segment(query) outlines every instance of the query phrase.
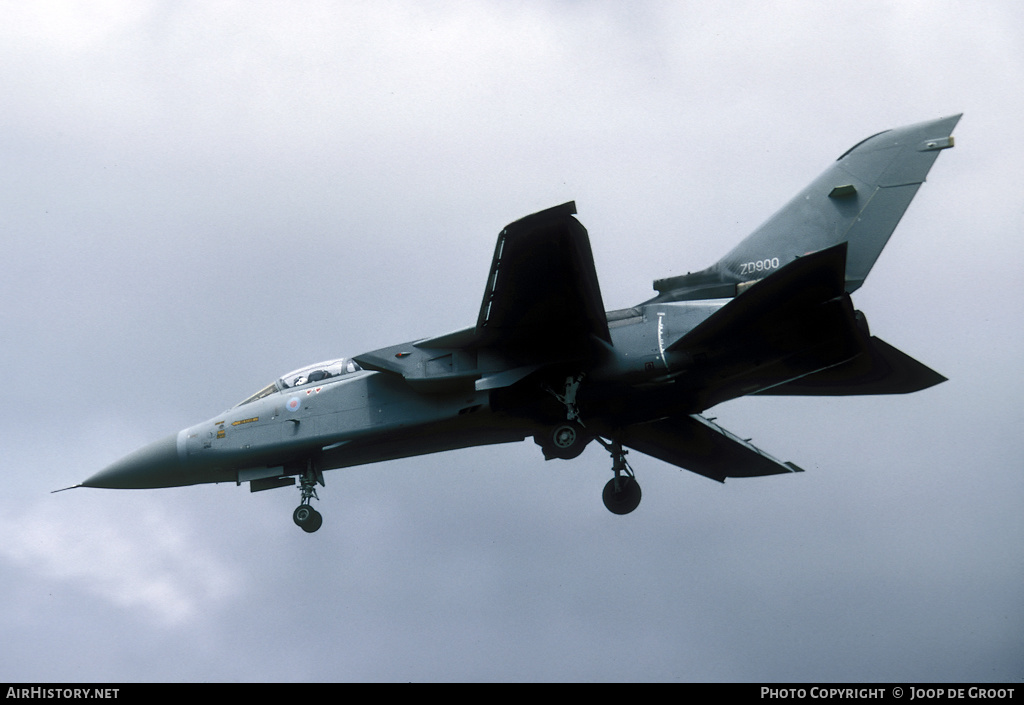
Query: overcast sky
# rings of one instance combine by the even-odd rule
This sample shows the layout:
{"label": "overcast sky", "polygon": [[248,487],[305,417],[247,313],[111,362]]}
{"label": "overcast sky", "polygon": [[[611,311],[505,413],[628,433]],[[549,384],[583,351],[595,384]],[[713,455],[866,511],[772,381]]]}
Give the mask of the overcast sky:
{"label": "overcast sky", "polygon": [[[1,362],[8,389],[0,429],[0,681],[617,680],[718,681],[1021,681],[1024,677],[1024,363],[1023,149],[1024,10],[1018,2],[270,2],[4,2],[0,6],[0,222],[5,266],[0,282]],[[636,453],[629,456],[645,495],[636,513],[614,517],[600,502],[611,459],[595,446],[573,462],[545,461],[532,441],[328,472],[320,494],[324,528],[309,536],[293,525],[294,488],[257,493],[229,484],[149,491],[51,490],[74,484],[144,444],[219,413],[292,368],[469,326],[475,321],[496,236],[513,219],[574,198],[590,236],[606,306],[618,309],[650,298],[652,280],[703,268],[719,258],[855,142],[880,130],[962,112],[954,149],[944,151],[863,288],[853,296],[875,334],[947,376],[949,382],[909,397],[739,399],[709,411],[724,427],[807,470],[804,474],[716,483]]]}

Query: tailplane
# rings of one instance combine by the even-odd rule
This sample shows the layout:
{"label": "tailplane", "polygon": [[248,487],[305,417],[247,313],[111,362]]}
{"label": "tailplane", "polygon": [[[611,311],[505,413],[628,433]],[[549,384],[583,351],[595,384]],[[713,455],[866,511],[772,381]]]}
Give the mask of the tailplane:
{"label": "tailplane", "polygon": [[849,271],[846,257],[849,244],[845,242],[800,258],[757,282],[666,348],[666,352],[685,355],[692,363],[683,385],[690,389],[702,409],[745,394],[830,396],[900,394],[919,391],[947,380],[942,375],[871,334],[865,315],[854,309],[850,295],[844,291],[843,272]]}
{"label": "tailplane", "polygon": [[877,337],[871,337],[863,342],[862,352],[848,362],[763,391],[758,393],[766,395],[835,396],[897,394],[914,393],[946,381],[945,377]]}

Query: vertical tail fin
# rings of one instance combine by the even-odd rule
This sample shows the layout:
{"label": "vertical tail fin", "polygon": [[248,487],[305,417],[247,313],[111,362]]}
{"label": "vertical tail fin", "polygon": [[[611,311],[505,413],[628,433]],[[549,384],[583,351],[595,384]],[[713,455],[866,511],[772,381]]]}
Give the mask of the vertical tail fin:
{"label": "vertical tail fin", "polygon": [[735,285],[761,278],[803,255],[844,242],[848,243],[845,289],[851,293],[862,284],[936,159],[939,151],[954,146],[951,133],[961,116],[956,115],[878,133],[862,141],[840,156],[837,161],[716,264],[700,272],[656,281],[654,286],[666,299],[675,300],[735,295]]}

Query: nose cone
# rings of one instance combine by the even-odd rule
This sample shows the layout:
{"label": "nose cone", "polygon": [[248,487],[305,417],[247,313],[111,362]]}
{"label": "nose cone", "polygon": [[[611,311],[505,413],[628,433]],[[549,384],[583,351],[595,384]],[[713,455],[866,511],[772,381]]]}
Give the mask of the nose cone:
{"label": "nose cone", "polygon": [[178,450],[177,433],[145,446],[103,470],[81,483],[85,487],[120,489],[139,489],[178,486],[189,483],[185,477],[181,455]]}

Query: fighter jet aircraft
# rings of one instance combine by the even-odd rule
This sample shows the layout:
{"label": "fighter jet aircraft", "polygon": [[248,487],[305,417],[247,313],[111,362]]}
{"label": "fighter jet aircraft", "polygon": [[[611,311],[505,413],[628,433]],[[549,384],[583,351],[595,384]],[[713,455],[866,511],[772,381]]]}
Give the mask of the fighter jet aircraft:
{"label": "fighter jet aircraft", "polygon": [[778,460],[700,414],[716,404],[745,395],[872,395],[912,393],[942,382],[945,378],[873,335],[849,295],[860,287],[941,150],[951,147],[958,115],[877,133],[846,151],[807,187],[718,262],[701,271],[654,281],[655,297],[629,308],[605,312],[588,235],[570,202],[519,219],[500,231],[476,324],[462,330],[303,367],[274,380],[229,410],[142,448],[75,486],[138,489],[220,482],[248,483],[253,492],[300,483],[301,499],[292,520],[308,533],[319,529],[323,516],[311,505],[326,470],[481,445],[534,440],[546,460],[575,458],[593,441],[611,454],[613,475],[602,491],[605,506],[616,515],[632,512],[641,501],[640,487],[626,457],[628,448],[715,480],[800,472],[798,465]]}

